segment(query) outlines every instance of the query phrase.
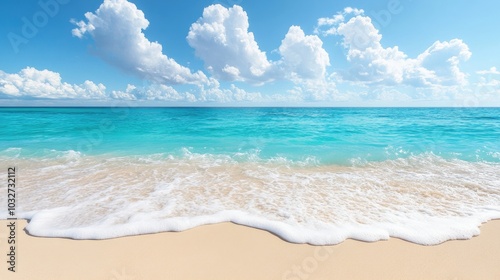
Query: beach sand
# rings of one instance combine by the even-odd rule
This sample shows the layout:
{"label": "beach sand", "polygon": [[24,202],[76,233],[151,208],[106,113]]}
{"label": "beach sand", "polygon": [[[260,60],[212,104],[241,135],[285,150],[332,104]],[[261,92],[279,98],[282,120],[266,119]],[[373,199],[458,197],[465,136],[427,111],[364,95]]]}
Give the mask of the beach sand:
{"label": "beach sand", "polygon": [[75,240],[56,238],[44,238],[29,236],[23,230],[27,222],[20,219],[17,223],[16,273],[8,272],[6,239],[8,232],[7,221],[1,221],[0,240],[1,263],[0,268],[0,279],[25,279],[29,280],[44,279],[86,279],[127,280],[150,279],[422,279],[500,279],[500,219],[482,225],[480,235],[469,240],[450,241],[434,246],[423,246],[392,238],[388,241],[369,243],[351,240],[332,246],[315,246],[289,243],[268,232],[230,223],[203,226],[182,232],[174,232],[126,237],[108,240]]}

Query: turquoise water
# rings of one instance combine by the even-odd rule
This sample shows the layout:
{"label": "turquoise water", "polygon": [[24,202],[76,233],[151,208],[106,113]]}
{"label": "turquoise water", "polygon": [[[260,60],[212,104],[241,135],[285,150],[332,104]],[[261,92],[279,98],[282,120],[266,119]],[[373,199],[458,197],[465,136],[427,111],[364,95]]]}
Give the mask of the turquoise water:
{"label": "turquoise water", "polygon": [[378,108],[372,109],[330,108],[33,108],[0,109],[0,128],[2,132],[0,139],[0,150],[15,147],[23,149],[22,156],[39,156],[51,150],[64,151],[71,150],[90,155],[104,154],[135,155],[162,153],[178,155],[186,148],[193,153],[202,153],[235,155],[241,153],[250,153],[265,159],[280,157],[299,161],[313,158],[322,164],[349,164],[354,160],[378,161],[430,152],[445,158],[457,158],[469,161],[481,160],[495,162],[500,162],[500,109],[441,109]]}
{"label": "turquoise water", "polygon": [[[5,171],[8,166],[16,166],[18,180],[17,218],[30,219],[27,229],[32,235],[66,237],[80,239],[101,239],[166,231],[179,231],[202,225],[229,221],[270,231],[291,242],[318,244],[336,244],[348,238],[373,241],[397,237],[421,244],[437,244],[447,240],[469,238],[478,234],[480,223],[500,217],[500,109],[495,108],[0,108],[0,164]],[[0,205],[7,205],[7,196],[0,196]],[[0,210],[0,219],[7,219],[7,212]],[[6,193],[6,185],[0,185],[0,193]]]}

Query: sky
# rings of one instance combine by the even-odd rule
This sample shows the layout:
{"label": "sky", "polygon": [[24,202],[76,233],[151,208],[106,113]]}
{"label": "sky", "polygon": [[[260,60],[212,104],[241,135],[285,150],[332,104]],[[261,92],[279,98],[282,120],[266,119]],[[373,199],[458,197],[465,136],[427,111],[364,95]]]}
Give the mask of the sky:
{"label": "sky", "polygon": [[109,105],[150,106],[440,106],[464,107],[500,106],[500,65],[498,28],[500,19],[495,13],[500,9],[500,1],[432,0],[413,1],[409,0],[343,1],[319,0],[309,1],[217,0],[197,1],[97,0],[2,0],[0,6],[0,106],[105,106]]}

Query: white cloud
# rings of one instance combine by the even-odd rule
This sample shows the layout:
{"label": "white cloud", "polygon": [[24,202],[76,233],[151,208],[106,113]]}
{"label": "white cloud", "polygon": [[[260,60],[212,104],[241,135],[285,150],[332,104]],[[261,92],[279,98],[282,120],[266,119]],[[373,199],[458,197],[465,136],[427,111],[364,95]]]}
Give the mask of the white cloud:
{"label": "white cloud", "polygon": [[[420,71],[416,76],[416,78],[421,80],[424,85],[430,85],[434,84],[450,86],[457,85],[463,85],[467,83],[467,75],[459,70],[459,65],[460,61],[467,61],[472,55],[467,45],[461,39],[452,39],[451,41],[445,42],[436,41],[433,45],[417,57],[416,62],[417,60],[416,66]],[[411,73],[408,78],[414,78]]]}
{"label": "white cloud", "polygon": [[[81,38],[88,34],[95,42],[97,54],[110,63],[126,71],[153,82],[155,87],[129,88],[124,91],[112,91],[109,97],[123,99],[212,101],[225,102],[257,100],[263,97],[258,93],[247,92],[233,85],[224,89],[216,79],[228,81],[240,81],[258,85],[275,80],[291,80],[307,97],[314,90],[317,97],[324,95],[336,86],[330,81],[326,81],[326,68],[330,65],[328,53],[323,49],[323,43],[318,36],[305,34],[299,26],[291,26],[278,50],[282,58],[278,61],[269,61],[265,52],[260,49],[249,27],[248,17],[242,7],[236,5],[230,8],[226,8],[220,5],[212,5],[204,9],[203,14],[190,28],[187,38],[189,45],[195,49],[195,54],[203,60],[206,67],[213,77],[208,79],[201,71],[194,74],[163,54],[161,45],[146,38],[143,32],[149,24],[142,11],[133,4],[125,0],[104,0],[103,4],[93,13],[85,13],[86,21],[73,22],[78,27],[72,30],[74,36]],[[194,83],[198,85],[198,91],[194,93],[180,93],[166,84]]]}
{"label": "white cloud", "polygon": [[328,78],[327,79],[311,80],[301,80],[301,83],[296,82],[294,87],[288,91],[292,96],[291,100],[312,101],[327,101],[338,100],[338,96],[339,97],[335,82],[332,79]]}
{"label": "white cloud", "polygon": [[193,91],[180,92],[169,86],[157,84],[147,85],[149,86],[138,87],[129,84],[125,91],[111,91],[111,97],[115,99],[129,100],[152,101],[190,102],[209,102],[224,103],[242,101],[258,101],[262,99],[261,93],[255,92],[248,92],[231,84],[229,88],[222,88],[219,82],[215,78],[210,78],[208,84],[198,85],[197,90]]}
{"label": "white cloud", "polygon": [[152,84],[139,87],[129,84],[125,90],[113,90],[106,93],[106,87],[102,84],[97,84],[88,80],[81,84],[77,85],[63,82],[59,73],[47,70],[38,70],[32,67],[28,67],[15,74],[9,74],[0,70],[0,96],[8,97],[18,99],[61,99],[84,100],[99,100],[104,101],[109,100],[146,101],[191,102],[216,102],[220,103],[244,101],[259,101],[263,99],[259,92],[248,92],[232,84],[227,88],[223,88],[216,79],[210,78],[207,83],[194,86],[192,91],[180,92],[170,86],[161,84]]}
{"label": "white cloud", "polygon": [[102,84],[96,84],[87,80],[83,84],[77,85],[62,82],[60,74],[47,70],[38,70],[32,67],[28,67],[15,74],[10,74],[0,71],[0,93],[16,98],[38,98],[61,99],[71,98],[86,99],[102,99],[106,98],[106,87]]}
{"label": "white cloud", "polygon": [[142,87],[137,87],[134,85],[129,84],[125,91],[112,91],[110,97],[116,99],[126,100],[157,101],[171,101],[175,102],[179,101],[190,102],[196,101],[196,99],[192,93],[187,92],[181,93],[176,90],[170,86],[159,84],[154,84]]}
{"label": "white cloud", "polygon": [[[317,26],[314,31],[317,34],[321,34],[324,36],[333,35],[337,33],[337,29],[336,26],[344,21],[346,16],[351,14],[355,16],[364,14],[364,10],[350,7],[346,7],[343,11],[337,14],[330,18],[329,17],[319,18],[317,21]],[[326,26],[326,30],[321,30],[325,28]]]}
{"label": "white cloud", "polygon": [[274,79],[275,69],[273,63],[268,60],[265,52],[261,51],[254,37],[253,33],[248,31],[249,25],[247,13],[241,7],[236,5],[230,8],[226,8],[218,4],[209,6],[204,9],[203,14],[196,22],[191,25],[187,40],[190,46],[195,49],[195,54],[203,60],[208,70],[217,78],[229,81],[245,81],[256,84],[266,82]]}
{"label": "white cloud", "polygon": [[491,67],[490,69],[486,70],[477,71],[476,73],[480,75],[479,79],[476,85],[475,91],[478,93],[497,95],[497,96],[500,95],[500,80],[498,79],[500,75],[500,71],[498,71],[496,67]]}
{"label": "white cloud", "polygon": [[[466,85],[467,81],[467,75],[459,70],[459,62],[468,60],[471,55],[469,48],[462,40],[456,39],[445,42],[436,42],[416,58],[408,58],[406,54],[399,50],[398,46],[384,48],[381,43],[382,36],[373,24],[370,18],[364,15],[362,10],[349,8],[331,18],[322,19],[318,20],[317,32],[326,36],[335,34],[343,37],[343,46],[348,50],[347,59],[352,67],[347,71],[339,72],[340,76],[345,80],[359,82],[367,84],[382,84],[387,85],[406,84],[419,87]],[[353,15],[348,19],[348,15]]]}
{"label": "white cloud", "polygon": [[91,36],[95,42],[96,54],[109,63],[127,72],[160,84],[183,84],[187,83],[196,84],[207,82],[207,77],[200,71],[193,73],[187,68],[178,64],[174,59],[168,57],[162,53],[162,47],[159,43],[149,41],[142,32],[148,27],[149,23],[144,14],[136,5],[125,0],[105,0],[94,13],[88,12],[84,15],[88,22],[71,20],[78,27],[72,30],[73,35],[80,38],[87,34]]}
{"label": "white cloud", "polygon": [[180,92],[172,87],[165,85],[155,84],[139,87],[129,84],[125,91],[112,91],[110,97],[116,99],[126,100],[155,101],[188,102],[212,102],[223,103],[239,101],[259,101],[262,97],[260,93],[248,92],[235,86],[234,84],[231,84],[229,88],[222,88],[219,82],[215,78],[210,78],[208,82],[209,83],[198,85],[195,91]]}
{"label": "white cloud", "polygon": [[491,67],[490,69],[486,70],[477,71],[477,74],[482,75],[500,75],[500,71],[495,67]]}
{"label": "white cloud", "polygon": [[289,79],[293,80],[294,78],[307,79],[320,79],[324,77],[326,73],[326,67],[330,65],[328,53],[322,47],[323,43],[319,37],[315,35],[305,35],[302,29],[298,26],[291,26],[288,32],[282,42],[279,51],[282,56],[283,67],[285,72]]}
{"label": "white cloud", "polygon": [[345,79],[357,81],[378,83],[383,82],[391,84],[403,82],[403,73],[406,61],[406,55],[396,47],[392,48],[383,48],[380,43],[382,37],[372,23],[370,17],[358,16],[352,18],[346,23],[340,23],[337,29],[337,34],[343,36],[343,46],[348,49],[347,59],[351,64],[352,68],[341,76]]}
{"label": "white cloud", "polygon": [[477,87],[484,91],[495,92],[498,94],[500,94],[500,80],[494,79],[489,79],[482,77],[479,80],[478,84],[477,82]]}
{"label": "white cloud", "polygon": [[330,64],[329,55],[323,47],[323,41],[316,35],[305,35],[304,31],[298,26],[291,26],[289,29],[278,50],[282,57],[279,63],[282,75],[287,79],[294,83],[294,87],[288,91],[291,100],[316,101],[333,100],[337,92],[334,80],[327,76],[327,68]]}
{"label": "white cloud", "polygon": [[220,102],[225,103],[229,102],[250,101],[258,101],[262,100],[262,95],[258,92],[248,92],[231,84],[229,89],[225,89],[221,88],[219,81],[211,77],[208,85],[200,85],[199,90],[197,96],[197,101],[206,102]]}
{"label": "white cloud", "polygon": [[365,100],[373,100],[386,102],[401,103],[407,102],[412,100],[412,97],[411,97],[407,94],[403,92],[399,89],[395,87],[391,86],[387,87],[383,86],[382,87],[378,87],[374,89],[368,93],[366,93]]}
{"label": "white cloud", "polygon": [[269,61],[265,52],[260,49],[254,37],[253,33],[248,31],[249,27],[248,17],[242,7],[236,5],[230,8],[226,8],[220,5],[212,5],[205,8],[202,17],[192,24],[187,38],[188,42],[195,50],[195,54],[203,60],[207,69],[217,78],[228,81],[243,81],[258,85],[271,81],[281,79],[287,79],[292,81],[296,84],[301,84],[305,80],[324,80],[326,73],[326,68],[330,65],[328,53],[322,47],[323,43],[317,35],[305,35],[302,29],[298,26],[291,26],[281,43],[279,50],[281,57],[279,61]]}
{"label": "white cloud", "polygon": [[232,95],[232,99],[235,101],[259,101],[263,99],[263,98],[260,92],[249,92],[243,89],[239,88],[233,84],[231,84],[230,89]]}

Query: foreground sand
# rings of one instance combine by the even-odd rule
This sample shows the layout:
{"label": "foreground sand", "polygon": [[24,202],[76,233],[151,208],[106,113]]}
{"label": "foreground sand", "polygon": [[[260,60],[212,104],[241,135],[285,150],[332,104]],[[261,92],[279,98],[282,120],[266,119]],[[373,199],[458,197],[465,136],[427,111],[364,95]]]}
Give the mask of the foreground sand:
{"label": "foreground sand", "polygon": [[26,221],[18,221],[17,244],[17,273],[7,272],[6,253],[7,221],[1,221],[0,238],[0,252],[2,256],[0,267],[0,279],[65,279],[88,279],[125,280],[152,279],[424,279],[500,279],[500,220],[495,220],[483,225],[479,236],[467,241],[451,241],[435,246],[421,246],[393,238],[388,241],[369,243],[350,240],[336,246],[314,246],[288,243],[267,232],[229,223],[204,226],[179,233],[165,233],[121,238],[109,240],[74,240],[54,238],[41,238],[29,236],[22,229],[26,226]]}

